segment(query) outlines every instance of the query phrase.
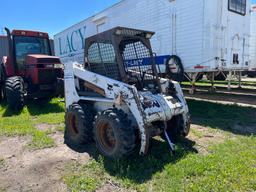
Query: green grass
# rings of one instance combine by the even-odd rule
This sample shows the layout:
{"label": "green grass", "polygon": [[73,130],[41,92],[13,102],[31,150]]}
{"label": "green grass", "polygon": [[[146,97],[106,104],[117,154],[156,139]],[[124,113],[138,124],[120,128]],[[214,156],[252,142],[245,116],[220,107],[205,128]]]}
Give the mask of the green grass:
{"label": "green grass", "polygon": [[50,137],[45,133],[41,131],[35,131],[33,134],[32,140],[28,143],[28,148],[33,150],[37,149],[41,149],[46,148],[54,147],[55,145],[54,139],[53,139]]}
{"label": "green grass", "polygon": [[[89,164],[76,166],[65,176],[65,180],[72,192],[86,190],[87,180],[92,181],[94,187],[99,187],[105,184],[109,180],[119,185],[126,190],[130,189],[140,191],[228,191],[256,191],[256,137],[250,137],[246,138],[242,137],[234,140],[229,140],[221,144],[211,147],[211,153],[206,155],[202,155],[192,152],[187,149],[179,146],[176,156],[172,156],[168,154],[167,146],[163,147],[158,146],[152,150],[162,149],[158,152],[151,152],[147,157],[140,157],[136,155],[132,156],[128,159],[124,160],[115,161],[100,157],[97,162],[93,159]],[[85,184],[83,181],[84,177],[86,180]]]}
{"label": "green grass", "polygon": [[0,169],[5,163],[5,162],[3,158],[1,156],[0,158]]}
{"label": "green grass", "polygon": [[24,107],[23,111],[17,112],[12,110],[6,107],[4,103],[0,108],[0,136],[31,136],[32,138],[28,145],[29,149],[39,149],[51,147],[55,145],[53,139],[47,135],[47,130],[46,132],[38,130],[35,127],[36,124],[43,123],[54,124],[58,124],[57,127],[61,127],[59,124],[64,122],[64,103],[59,102],[59,99],[56,98],[47,103],[48,102],[41,102],[37,101],[28,103],[28,105]]}
{"label": "green grass", "polygon": [[207,102],[201,101],[189,100],[188,103],[190,111],[192,115],[193,122],[200,125],[217,129],[226,130],[236,133],[241,134],[251,134],[246,132],[246,129],[242,130],[236,130],[233,128],[237,125],[244,126],[254,126],[256,123],[256,109],[254,108],[247,107],[243,107],[236,105],[226,105]]}
{"label": "green grass", "polygon": [[[253,136],[245,130],[238,130],[233,128],[237,125],[244,126],[255,126],[256,122],[256,109],[252,108],[233,105],[225,105],[200,101],[189,100],[188,103],[192,117],[193,123],[207,128],[202,132],[194,128],[190,132],[199,139],[204,139],[206,132],[213,134],[216,132],[226,135],[232,135],[232,137],[223,137],[223,141],[214,143],[214,140],[207,145],[207,154],[198,153],[196,140],[183,139],[177,146],[177,150],[174,156],[170,154],[169,148],[167,143],[158,138],[152,140],[149,154],[143,157],[138,155],[138,149],[126,159],[114,160],[103,157],[97,153],[93,145],[90,154],[94,158],[84,165],[77,162],[70,163],[66,165],[65,172],[63,176],[63,180],[67,185],[70,191],[76,192],[83,191],[94,191],[107,184],[111,183],[126,191],[134,190],[139,191],[214,191],[256,191],[256,136]],[[39,149],[54,146],[54,142],[50,135],[53,131],[63,131],[64,115],[64,103],[60,103],[58,99],[54,99],[49,103],[30,103],[22,112],[16,113],[9,110],[4,106],[0,108],[0,136],[31,136],[31,140],[28,146],[31,149]],[[54,130],[39,131],[35,127],[36,124],[43,124],[56,125]]]}
{"label": "green grass", "polygon": [[191,129],[191,131],[190,129],[191,133],[193,133],[196,137],[201,138],[205,137],[203,136],[205,135],[201,132],[195,129]]}
{"label": "green grass", "polygon": [[[195,83],[197,84],[195,85],[200,86],[211,86],[211,82],[207,80],[202,80]],[[226,87],[228,85],[228,81],[214,81],[214,85],[218,87],[218,86],[222,87]],[[242,86],[255,86],[256,84],[255,80],[254,82],[252,81],[242,81]],[[237,81],[231,81],[230,84],[233,85],[234,85],[238,86],[239,84],[239,82]],[[182,85],[187,85],[187,86],[189,85],[190,87],[191,83],[189,82],[182,82]]]}
{"label": "green grass", "polygon": [[69,170],[68,173],[63,179],[69,188],[73,192],[87,191],[90,192],[94,191],[101,186],[103,182],[105,182],[108,177],[106,173],[101,168],[97,163],[96,161],[92,161],[87,164],[84,166],[79,165],[81,164],[76,163],[67,165],[66,169]]}

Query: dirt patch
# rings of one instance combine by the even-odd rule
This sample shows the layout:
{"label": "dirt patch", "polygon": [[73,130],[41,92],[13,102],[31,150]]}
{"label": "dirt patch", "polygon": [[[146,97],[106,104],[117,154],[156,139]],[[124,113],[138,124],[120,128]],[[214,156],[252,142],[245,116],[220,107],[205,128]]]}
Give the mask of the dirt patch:
{"label": "dirt patch", "polygon": [[56,126],[55,125],[45,124],[47,123],[43,123],[41,124],[34,125],[36,126],[34,127],[38,130],[43,131],[54,130]]}
{"label": "dirt patch", "polygon": [[65,127],[65,124],[57,124],[59,125],[54,124],[40,123],[42,124],[38,124],[34,125],[37,130],[50,133],[54,133],[53,132],[62,130],[63,127]]}
{"label": "dirt patch", "polygon": [[40,150],[34,151],[30,151],[25,148],[26,144],[29,142],[29,138],[20,137],[10,138],[1,138],[0,143],[0,152],[1,156],[4,160],[5,165],[4,168],[0,169],[0,175],[1,173],[0,181],[1,187],[9,191],[40,191],[44,192],[51,191],[68,191],[67,187],[62,181],[62,176],[65,171],[65,164],[75,161],[79,161],[79,163],[84,163],[88,162],[90,158],[88,154],[79,154],[72,151],[66,147],[63,143],[63,133],[57,132],[51,135],[55,140],[56,144],[56,148],[51,148]]}
{"label": "dirt patch", "polygon": [[110,184],[105,184],[107,185],[102,186],[100,189],[96,190],[96,192],[119,192],[122,190],[118,187]]}
{"label": "dirt patch", "polygon": [[133,190],[124,189],[120,187],[119,186],[112,183],[113,182],[109,182],[103,186],[99,189],[96,190],[96,192],[136,192]]}
{"label": "dirt patch", "polygon": [[211,131],[206,127],[205,127],[198,125],[192,124],[191,127],[192,125],[191,129],[192,129],[188,138],[196,142],[196,148],[200,154],[207,154],[211,151],[209,151],[209,147],[214,144],[218,144],[224,142],[226,138],[226,136],[220,131]]}

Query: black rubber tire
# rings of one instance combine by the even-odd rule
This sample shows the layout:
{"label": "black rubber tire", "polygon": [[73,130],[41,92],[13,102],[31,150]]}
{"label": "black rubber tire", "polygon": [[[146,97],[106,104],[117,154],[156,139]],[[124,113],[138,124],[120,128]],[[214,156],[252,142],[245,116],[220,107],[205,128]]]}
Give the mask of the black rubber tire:
{"label": "black rubber tire", "polygon": [[10,107],[11,108],[15,110],[20,110],[23,108],[25,101],[25,96],[24,83],[22,78],[17,76],[12,77],[8,78],[7,77],[5,84],[5,91],[7,102],[7,103]]}
{"label": "black rubber tire", "polygon": [[[182,133],[183,125],[184,122],[183,119],[182,115],[177,115],[179,116],[174,116],[172,119],[167,122],[167,133],[169,137],[173,143],[177,143],[181,137],[185,137],[184,133]],[[165,134],[163,133],[162,132],[161,137],[162,139],[166,140]]]}
{"label": "black rubber tire", "polygon": [[5,99],[5,85],[4,87],[5,83],[5,77],[6,79],[5,75],[5,71],[3,63],[1,63],[0,66],[0,102]]}
{"label": "black rubber tire", "polygon": [[[172,55],[166,62],[166,74],[168,78],[175,81],[182,82],[184,79],[184,69],[181,59],[177,56],[176,55]],[[178,68],[177,73],[172,72],[169,66],[169,63],[171,60],[176,64]]]}
{"label": "black rubber tire", "polygon": [[251,78],[255,78],[256,76],[256,71],[248,71],[247,74],[248,77]]}
{"label": "black rubber tire", "polygon": [[[126,114],[121,110],[115,109],[109,109],[107,110],[102,112],[97,115],[96,115],[95,119],[93,133],[94,131],[94,139],[96,143],[97,148],[101,154],[107,157],[115,159],[118,159],[128,155],[132,153],[135,147],[136,143],[136,134],[134,128],[132,128],[131,123],[128,119]],[[109,125],[111,130],[112,130],[113,135],[112,135],[115,140],[115,143],[112,148],[107,149],[107,147],[103,145],[101,133],[101,127],[105,125],[103,124],[107,124]]]}
{"label": "black rubber tire", "polygon": [[85,105],[82,106],[78,104],[72,104],[67,110],[65,114],[65,122],[64,143],[70,148],[78,152],[82,152],[85,146],[86,145],[92,143],[93,139],[92,133],[93,125],[93,116],[89,108]]}
{"label": "black rubber tire", "polygon": [[0,102],[4,100],[5,98],[4,86],[1,81],[0,79]]}

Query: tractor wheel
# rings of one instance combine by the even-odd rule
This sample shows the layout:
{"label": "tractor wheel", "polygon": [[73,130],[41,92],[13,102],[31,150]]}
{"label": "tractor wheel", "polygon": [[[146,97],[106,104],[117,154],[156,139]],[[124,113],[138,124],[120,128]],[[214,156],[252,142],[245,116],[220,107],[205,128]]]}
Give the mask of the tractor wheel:
{"label": "tractor wheel", "polygon": [[65,122],[66,126],[64,136],[64,143],[70,148],[78,152],[82,152],[84,145],[89,144],[91,143],[93,139],[92,135],[93,123],[93,116],[89,108],[85,105],[83,107],[78,104],[72,104],[67,110],[65,116]]}
{"label": "tractor wheel", "polygon": [[4,92],[4,88],[1,84],[1,81],[0,84],[0,103],[3,99],[4,101],[5,96]]}
{"label": "tractor wheel", "polygon": [[8,105],[13,109],[17,110],[21,110],[23,108],[25,100],[25,96],[24,83],[22,78],[20,77],[15,76],[13,77],[7,78],[5,84],[5,92]]}
{"label": "tractor wheel", "polygon": [[5,85],[4,87],[5,82],[5,78],[6,78],[4,66],[1,62],[0,67],[0,102],[5,99],[5,87],[4,89]]}
{"label": "tractor wheel", "polygon": [[[182,115],[177,115],[179,116],[174,116],[172,119],[167,122],[167,133],[173,143],[177,143],[180,137],[185,136],[186,136],[186,134],[182,132],[183,127],[182,127],[184,122],[183,119]],[[166,140],[165,134],[163,133],[162,132],[161,137],[162,139]]]}
{"label": "tractor wheel", "polygon": [[127,115],[121,110],[113,109],[108,110],[104,111],[97,115],[95,119],[94,126],[94,137],[98,150],[105,156],[112,158],[120,158],[129,154],[132,152],[135,146],[136,138],[134,129],[131,126],[131,122],[127,119]]}

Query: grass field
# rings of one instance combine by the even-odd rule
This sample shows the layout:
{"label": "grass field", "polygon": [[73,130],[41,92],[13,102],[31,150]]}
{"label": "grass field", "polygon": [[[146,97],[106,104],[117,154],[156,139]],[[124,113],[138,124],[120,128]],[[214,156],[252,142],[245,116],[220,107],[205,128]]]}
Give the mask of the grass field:
{"label": "grass field", "polygon": [[[256,137],[252,133],[256,133],[256,109],[252,108],[233,105],[226,105],[190,100],[188,103],[192,116],[193,124],[190,136],[179,143],[175,156],[171,155],[167,144],[159,138],[153,138],[148,156],[142,157],[138,155],[138,150],[128,158],[114,161],[103,157],[97,153],[97,151],[93,145],[90,148],[89,152],[92,158],[88,163],[75,162],[66,164],[64,173],[62,179],[67,185],[70,191],[94,191],[108,185],[117,190],[130,191],[230,191],[256,191]],[[50,103],[43,103],[31,102],[21,113],[16,113],[7,109],[4,104],[0,109],[0,136],[22,136],[29,137],[31,140],[27,146],[29,150],[40,150],[43,148],[54,147],[54,139],[50,136],[51,130],[57,129],[62,130],[63,126],[64,112],[64,104],[57,99],[53,99]],[[38,129],[38,125],[51,125],[52,129],[42,130]],[[4,160],[0,158],[0,169]]]}
{"label": "grass field", "polygon": [[35,125],[42,124],[51,124],[57,128],[59,128],[59,125],[63,123],[64,109],[64,104],[59,102],[59,99],[54,99],[48,103],[49,102],[43,102],[39,103],[35,101],[36,102],[29,103],[22,111],[18,112],[13,111],[7,108],[5,104],[0,108],[0,136],[27,136],[31,137],[31,142],[27,145],[31,149],[40,149],[54,146],[54,140],[47,135],[50,133],[49,130],[45,131],[38,130]]}
{"label": "grass field", "polygon": [[[256,81],[242,81],[241,83],[243,87],[254,88],[255,88],[256,84]],[[211,86],[211,82],[208,80],[201,80],[197,82],[196,81],[196,86],[200,86],[204,87],[207,86]],[[228,81],[214,81],[214,86],[217,87],[227,87],[228,85]],[[230,82],[231,86],[238,86],[239,84],[239,82],[237,81],[232,81]],[[180,83],[184,86],[190,86],[191,84],[191,83],[187,81]]]}
{"label": "grass field", "polygon": [[[256,81],[254,80],[243,80],[242,78],[241,82],[242,84],[247,85],[256,85]],[[228,81],[226,80],[216,80],[215,79],[214,84],[221,85],[228,85]],[[206,79],[201,79],[203,80],[198,81],[198,83],[207,84],[211,85],[211,81]],[[237,85],[239,84],[238,80],[232,80],[230,81],[231,85]],[[188,84],[191,82],[187,81],[183,81],[185,82],[182,82],[182,84]]]}

